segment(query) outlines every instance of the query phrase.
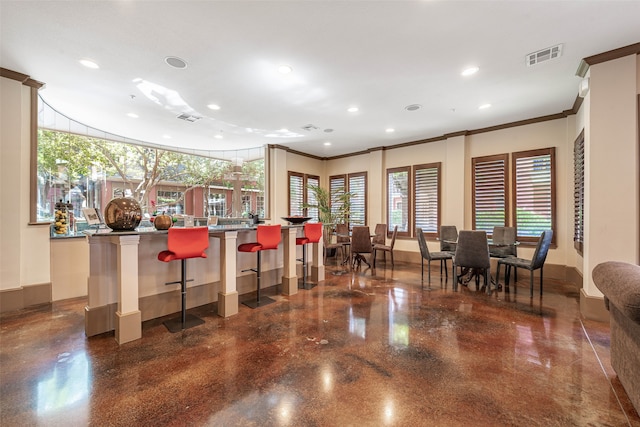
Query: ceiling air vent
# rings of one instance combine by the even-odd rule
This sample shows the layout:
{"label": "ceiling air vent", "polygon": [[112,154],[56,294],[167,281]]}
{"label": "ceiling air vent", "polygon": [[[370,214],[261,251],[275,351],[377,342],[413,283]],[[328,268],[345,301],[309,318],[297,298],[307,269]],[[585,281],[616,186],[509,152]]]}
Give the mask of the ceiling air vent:
{"label": "ceiling air vent", "polygon": [[309,132],[313,130],[317,130],[320,129],[316,126],[311,124],[307,124],[309,125],[302,126],[302,130],[303,129]]}
{"label": "ceiling air vent", "polygon": [[547,61],[560,57],[562,53],[562,44],[554,46],[535,52],[526,55],[526,63],[528,67]]}
{"label": "ceiling air vent", "polygon": [[176,117],[179,119],[184,120],[190,122],[195,122],[201,119],[202,117],[189,114],[190,113],[183,113]]}

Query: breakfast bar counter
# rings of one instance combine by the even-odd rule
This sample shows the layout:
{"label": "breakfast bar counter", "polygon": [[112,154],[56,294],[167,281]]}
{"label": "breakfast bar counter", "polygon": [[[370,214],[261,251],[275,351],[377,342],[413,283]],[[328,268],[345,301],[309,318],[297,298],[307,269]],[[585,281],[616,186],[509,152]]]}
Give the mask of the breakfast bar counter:
{"label": "breakfast bar counter", "polygon": [[[85,334],[91,336],[115,330],[115,340],[121,344],[141,338],[143,321],[168,315],[180,311],[180,285],[165,285],[180,277],[180,263],[165,263],[157,260],[157,254],[167,248],[167,230],[139,229],[135,231],[86,231],[90,261],[88,284],[88,303],[85,309]],[[236,255],[239,244],[255,240],[256,226],[209,226],[209,247],[206,251],[207,258],[188,259],[189,271],[187,299],[188,309],[217,301],[218,315],[228,317],[238,313],[239,295],[252,292],[256,289],[254,274],[241,272],[255,266],[255,257],[243,254]],[[266,287],[280,284],[284,296],[298,293],[296,234],[302,233],[302,225],[282,225],[282,240],[277,251],[269,251],[262,257],[263,283]],[[323,249],[321,238],[319,243],[314,243],[311,253],[311,277],[313,281],[324,281]]]}

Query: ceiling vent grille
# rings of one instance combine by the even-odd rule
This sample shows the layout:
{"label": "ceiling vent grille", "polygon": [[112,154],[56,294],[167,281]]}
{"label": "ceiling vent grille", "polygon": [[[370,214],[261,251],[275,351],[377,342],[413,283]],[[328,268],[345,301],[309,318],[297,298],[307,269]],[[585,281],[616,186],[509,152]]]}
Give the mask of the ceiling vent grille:
{"label": "ceiling vent grille", "polygon": [[539,51],[531,53],[526,56],[526,63],[528,67],[547,61],[561,57],[562,51],[562,44],[543,49]]}
{"label": "ceiling vent grille", "polygon": [[302,129],[307,131],[309,132],[314,130],[318,130],[319,128],[316,126],[312,124],[307,124],[309,125],[302,126]]}
{"label": "ceiling vent grille", "polygon": [[179,119],[184,120],[190,122],[195,122],[201,119],[202,117],[197,116],[189,114],[190,113],[183,113],[176,117]]}

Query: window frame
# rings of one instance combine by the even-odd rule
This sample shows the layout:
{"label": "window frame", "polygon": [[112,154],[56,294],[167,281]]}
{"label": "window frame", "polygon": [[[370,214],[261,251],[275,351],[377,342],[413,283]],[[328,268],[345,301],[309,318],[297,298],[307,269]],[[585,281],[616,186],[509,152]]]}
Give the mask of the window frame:
{"label": "window frame", "polygon": [[548,147],[539,149],[529,150],[511,153],[512,165],[511,169],[512,181],[512,190],[513,196],[511,201],[512,215],[511,221],[513,225],[518,231],[517,239],[521,242],[533,244],[537,243],[539,237],[529,236],[522,236],[518,227],[517,218],[517,207],[518,202],[517,197],[518,190],[517,183],[517,172],[518,164],[517,159],[522,158],[529,158],[550,155],[550,198],[551,224],[551,228],[554,232],[551,244],[555,245],[556,241],[556,181],[555,177],[556,173],[555,162],[555,147]]}

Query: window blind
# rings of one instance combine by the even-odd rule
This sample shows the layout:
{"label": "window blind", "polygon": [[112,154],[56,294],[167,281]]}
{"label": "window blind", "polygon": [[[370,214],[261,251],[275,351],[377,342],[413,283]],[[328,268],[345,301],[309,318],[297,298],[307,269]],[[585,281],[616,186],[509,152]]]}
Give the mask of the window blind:
{"label": "window blind", "polygon": [[[307,176],[306,185],[306,203],[310,205],[317,205],[317,201],[314,192],[308,186],[319,186],[319,177],[315,176]],[[313,220],[319,220],[319,215],[318,208],[308,208],[305,215]]]}
{"label": "window blind", "polygon": [[289,172],[289,216],[299,216],[303,215],[303,211],[302,206],[304,202],[304,178],[303,174],[293,172]]}
{"label": "window blind", "polygon": [[518,232],[518,239],[525,241],[535,241],[545,229],[553,229],[554,198],[553,191],[553,149],[545,149],[527,152],[513,153],[514,162],[515,212],[515,222]]}
{"label": "window blind", "polygon": [[472,161],[473,172],[472,179],[473,228],[476,230],[484,230],[491,235],[494,226],[505,226],[508,213],[507,210],[507,176],[506,172],[507,168],[508,158],[507,154],[475,158]]}
{"label": "window blind", "polygon": [[584,241],[584,153],[584,131],[582,131],[574,143],[574,247],[582,254]]}
{"label": "window blind", "polygon": [[439,214],[440,198],[439,194],[440,180],[440,163],[435,164],[414,166],[414,187],[415,219],[415,226],[422,228],[423,232],[428,234],[437,235],[439,228]]}
{"label": "window blind", "polygon": [[346,187],[346,176],[342,175],[330,177],[330,191],[331,209],[332,215],[336,215],[342,204],[337,201],[337,195],[345,191]]}
{"label": "window blind", "polygon": [[351,201],[351,206],[349,222],[350,227],[357,226],[362,226],[366,225],[366,175],[362,174],[349,174],[348,179],[348,191],[353,194]]}

